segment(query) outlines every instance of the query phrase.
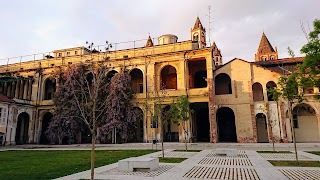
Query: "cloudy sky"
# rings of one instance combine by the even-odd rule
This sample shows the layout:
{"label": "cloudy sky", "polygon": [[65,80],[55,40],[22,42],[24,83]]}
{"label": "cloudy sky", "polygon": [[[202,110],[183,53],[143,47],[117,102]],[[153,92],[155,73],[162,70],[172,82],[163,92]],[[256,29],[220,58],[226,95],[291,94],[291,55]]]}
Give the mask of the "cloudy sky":
{"label": "cloudy sky", "polygon": [[[320,0],[271,0],[267,1],[257,0],[157,0],[116,0],[112,1],[98,0],[30,0],[26,1],[16,0],[6,1],[2,0],[0,8],[0,59],[38,53],[79,46],[84,46],[86,41],[93,42],[97,44],[104,44],[106,40],[110,42],[123,42],[143,39],[147,38],[149,33],[153,38],[168,33],[177,35],[180,41],[190,40],[190,29],[193,25],[198,14],[207,31],[207,36],[209,29],[208,6],[211,6],[212,14],[210,40],[215,41],[222,52],[224,63],[236,57],[251,61],[253,61],[263,30],[272,44],[278,48],[280,58],[288,56],[286,48],[290,46],[294,51],[296,56],[300,56],[299,50],[307,42],[300,26],[300,21],[304,23],[308,31],[308,22],[311,29],[313,20],[320,17],[319,9],[320,5]],[[1,60],[0,65],[5,61]]]}

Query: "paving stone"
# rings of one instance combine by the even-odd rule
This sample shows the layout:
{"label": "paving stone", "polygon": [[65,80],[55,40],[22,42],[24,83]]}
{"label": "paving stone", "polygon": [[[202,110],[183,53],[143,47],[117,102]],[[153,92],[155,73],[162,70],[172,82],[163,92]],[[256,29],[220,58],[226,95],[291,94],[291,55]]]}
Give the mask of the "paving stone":
{"label": "paving stone", "polygon": [[320,168],[316,169],[300,168],[282,168],[278,170],[281,172],[287,177],[292,180],[309,179],[320,179]]}
{"label": "paving stone", "polygon": [[[293,153],[259,153],[262,157],[268,160],[296,160],[295,154]],[[298,159],[301,160],[310,160],[312,159],[303,155],[298,154]]]}
{"label": "paving stone", "polygon": [[221,167],[211,167],[195,166],[189,171],[184,175],[184,177],[189,178],[194,178],[209,179],[207,178],[214,179],[228,179],[247,180],[256,180],[260,179],[255,169],[251,168],[241,168]]}
{"label": "paving stone", "polygon": [[222,158],[204,158],[197,164],[208,164],[217,165],[234,166],[252,166],[252,164],[250,160],[248,159],[238,159]]}

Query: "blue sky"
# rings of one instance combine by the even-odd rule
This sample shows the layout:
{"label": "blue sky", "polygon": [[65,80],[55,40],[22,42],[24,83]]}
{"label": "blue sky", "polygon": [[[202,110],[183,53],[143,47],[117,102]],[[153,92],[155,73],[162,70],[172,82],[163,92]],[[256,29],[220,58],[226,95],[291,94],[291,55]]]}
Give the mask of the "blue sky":
{"label": "blue sky", "polygon": [[[149,33],[153,38],[165,34],[176,34],[181,41],[190,39],[190,29],[193,25],[198,14],[208,33],[208,6],[210,5],[212,10],[211,41],[215,41],[222,52],[224,64],[235,57],[253,61],[263,30],[273,46],[277,46],[280,58],[288,56],[286,48],[290,46],[298,57],[300,55],[299,50],[307,41],[300,27],[300,21],[304,23],[308,31],[308,22],[311,29],[313,20],[319,17],[320,0],[307,0],[303,1],[297,0],[271,0],[267,1],[257,0],[157,0],[116,0],[112,1],[94,0],[89,1],[79,0],[31,0],[25,1],[17,0],[1,1],[0,12],[0,59],[38,53],[79,46],[84,46],[86,41],[93,42],[97,44],[104,44],[106,40],[110,42],[124,42],[147,38]],[[5,61],[1,60],[0,65]]]}

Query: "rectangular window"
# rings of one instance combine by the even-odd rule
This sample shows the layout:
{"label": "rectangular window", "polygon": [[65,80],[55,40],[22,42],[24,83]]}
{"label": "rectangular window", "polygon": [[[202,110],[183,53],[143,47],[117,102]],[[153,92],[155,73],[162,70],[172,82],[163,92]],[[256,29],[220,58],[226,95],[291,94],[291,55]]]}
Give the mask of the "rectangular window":
{"label": "rectangular window", "polygon": [[62,55],[62,53],[58,53],[58,57],[61,57]]}
{"label": "rectangular window", "polygon": [[143,84],[138,84],[138,93],[143,93]]}
{"label": "rectangular window", "polygon": [[67,52],[67,56],[70,56],[70,52]]}
{"label": "rectangular window", "polygon": [[73,52],[76,54],[74,55],[77,55],[77,51]]}
{"label": "rectangular window", "polygon": [[7,112],[7,109],[5,108],[0,108],[0,119],[2,123],[5,123],[7,114],[6,110]]}

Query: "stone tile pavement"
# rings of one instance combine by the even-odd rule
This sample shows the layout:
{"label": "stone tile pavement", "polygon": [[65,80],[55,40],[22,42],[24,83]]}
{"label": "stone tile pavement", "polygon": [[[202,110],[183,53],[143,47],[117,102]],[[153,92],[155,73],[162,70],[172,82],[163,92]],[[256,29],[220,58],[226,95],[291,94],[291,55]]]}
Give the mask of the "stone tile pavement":
{"label": "stone tile pavement", "polygon": [[[320,179],[320,168],[284,167],[273,167],[266,159],[287,160],[294,160],[294,154],[281,154],[273,156],[259,153],[253,150],[238,150],[238,156],[230,157],[215,155],[215,150],[211,148],[209,149],[204,149],[200,152],[175,152],[174,149],[169,149],[165,150],[165,157],[186,157],[187,159],[181,163],[161,163],[159,168],[150,172],[122,172],[117,170],[117,163],[101,167],[95,169],[95,179],[112,180],[124,179],[133,180],[147,180],[151,179],[156,180],[185,180],[189,179],[194,180],[217,179],[253,179],[251,180],[260,179]],[[90,171],[86,171],[63,177],[57,179],[61,180],[67,180],[90,179]],[[320,161],[320,157],[306,152],[299,151],[298,153],[302,160],[307,160]],[[143,156],[147,157],[158,157],[162,155],[160,151]]]}

